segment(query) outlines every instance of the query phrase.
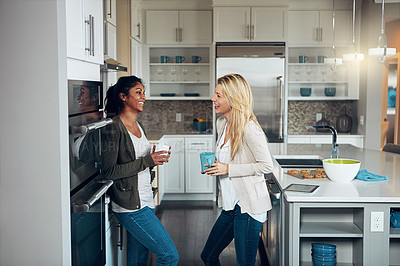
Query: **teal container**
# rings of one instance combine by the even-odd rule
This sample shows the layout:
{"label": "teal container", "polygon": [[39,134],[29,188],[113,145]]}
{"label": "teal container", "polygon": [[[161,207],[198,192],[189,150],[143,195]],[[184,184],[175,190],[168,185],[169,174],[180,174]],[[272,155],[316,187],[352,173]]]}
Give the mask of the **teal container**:
{"label": "teal container", "polygon": [[325,95],[326,96],[331,97],[336,95],[336,88],[334,87],[326,87],[324,91]]}
{"label": "teal container", "polygon": [[311,94],[311,88],[300,88],[300,95],[304,97],[305,96],[310,96]]}
{"label": "teal container", "polygon": [[201,168],[203,173],[207,168],[211,167],[212,163],[216,162],[215,161],[215,153],[213,152],[204,152],[200,154]]}

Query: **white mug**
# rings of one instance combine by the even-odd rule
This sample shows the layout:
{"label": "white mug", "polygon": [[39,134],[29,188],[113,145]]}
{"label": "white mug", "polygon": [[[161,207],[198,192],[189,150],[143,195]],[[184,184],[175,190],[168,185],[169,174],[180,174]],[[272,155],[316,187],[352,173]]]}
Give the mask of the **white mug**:
{"label": "white mug", "polygon": [[157,144],[155,150],[155,152],[162,151],[166,151],[167,154],[170,148],[168,145],[161,144]]}

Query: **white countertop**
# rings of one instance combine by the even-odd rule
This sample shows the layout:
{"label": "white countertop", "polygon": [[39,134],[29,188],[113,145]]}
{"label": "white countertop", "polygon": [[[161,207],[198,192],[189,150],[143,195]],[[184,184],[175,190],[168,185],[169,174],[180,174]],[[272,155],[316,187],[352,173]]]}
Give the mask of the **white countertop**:
{"label": "white countertop", "polygon": [[[294,183],[299,184],[311,184],[320,186],[317,190],[312,193],[292,192],[288,191],[283,193],[288,202],[341,202],[396,203],[400,203],[400,155],[391,153],[357,148],[351,145],[339,145],[340,154],[340,158],[347,158],[361,160],[361,165],[360,170],[366,169],[372,173],[387,176],[388,181],[366,181],[355,179],[349,183],[344,183],[334,182],[328,179],[301,179],[285,174],[288,169],[282,169],[275,161],[274,171],[274,175],[279,187],[283,189],[289,185]],[[331,145],[299,144],[287,144],[285,157],[290,158],[291,155],[318,155],[324,159],[330,157]]]}

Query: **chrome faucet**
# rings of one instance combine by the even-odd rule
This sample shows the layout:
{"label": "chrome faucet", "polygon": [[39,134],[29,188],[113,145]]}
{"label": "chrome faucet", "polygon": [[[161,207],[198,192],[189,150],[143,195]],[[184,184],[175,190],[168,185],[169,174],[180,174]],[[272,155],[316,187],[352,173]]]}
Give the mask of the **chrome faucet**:
{"label": "chrome faucet", "polygon": [[332,143],[331,158],[338,158],[339,156],[339,147],[337,143],[337,132],[335,128],[331,126],[325,125],[314,125],[312,126],[306,126],[307,129],[320,128],[326,128],[330,130],[332,134]]}

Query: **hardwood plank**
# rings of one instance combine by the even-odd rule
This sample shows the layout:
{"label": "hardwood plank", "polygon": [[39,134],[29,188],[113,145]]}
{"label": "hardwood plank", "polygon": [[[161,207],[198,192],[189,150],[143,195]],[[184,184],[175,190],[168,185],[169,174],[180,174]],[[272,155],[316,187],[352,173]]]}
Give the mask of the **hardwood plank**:
{"label": "hardwood plank", "polygon": [[[156,208],[156,214],[170,235],[177,248],[180,258],[178,265],[186,266],[199,265],[204,265],[201,260],[200,255],[210,231],[220,212],[214,201],[164,201]],[[228,247],[222,252],[220,258],[221,264],[225,266],[236,265],[236,259],[234,241],[232,241]],[[266,258],[260,258],[260,252],[257,253],[256,266],[267,265]],[[150,265],[154,265],[156,260],[155,254],[151,254],[151,260]]]}

